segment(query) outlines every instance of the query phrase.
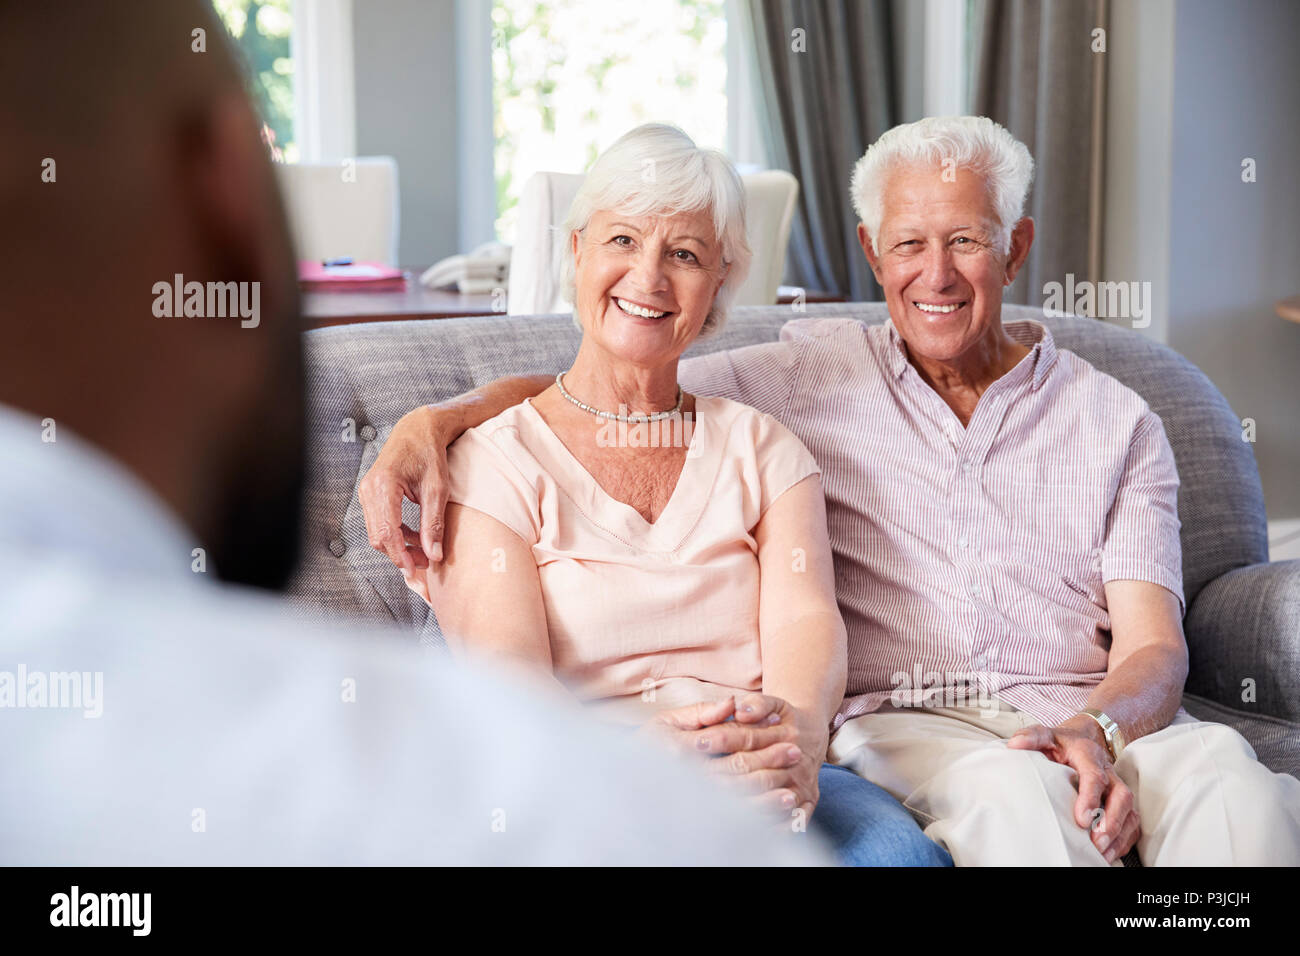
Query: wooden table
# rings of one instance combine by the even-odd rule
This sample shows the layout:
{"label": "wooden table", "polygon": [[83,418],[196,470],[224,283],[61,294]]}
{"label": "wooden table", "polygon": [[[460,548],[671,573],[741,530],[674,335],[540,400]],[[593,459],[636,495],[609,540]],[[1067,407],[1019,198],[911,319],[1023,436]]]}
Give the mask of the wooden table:
{"label": "wooden table", "polygon": [[[506,303],[502,294],[495,303],[493,294],[462,294],[454,290],[430,289],[420,284],[418,278],[424,269],[409,269],[405,288],[376,291],[347,290],[303,291],[301,296],[304,327],[308,329],[363,322],[430,319],[504,314]],[[804,294],[807,303],[845,301],[831,294],[809,290]],[[778,303],[787,304],[793,301],[794,289],[781,287]]]}
{"label": "wooden table", "polygon": [[305,327],[310,329],[352,323],[417,319],[437,319],[466,316],[478,316],[504,313],[504,295],[499,296],[498,308],[494,309],[493,294],[466,295],[453,290],[427,288],[418,282],[419,271],[412,270],[404,288],[375,291],[350,290],[304,291],[300,294]]}

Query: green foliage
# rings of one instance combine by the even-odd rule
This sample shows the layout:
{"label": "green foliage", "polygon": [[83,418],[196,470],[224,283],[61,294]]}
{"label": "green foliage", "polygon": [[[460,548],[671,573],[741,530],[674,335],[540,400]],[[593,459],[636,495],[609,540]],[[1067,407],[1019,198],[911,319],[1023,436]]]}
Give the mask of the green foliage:
{"label": "green foliage", "polygon": [[282,149],[287,160],[294,161],[297,157],[293,126],[294,106],[293,79],[294,65],[290,53],[290,35],[292,24],[291,0],[212,0],[215,11],[229,32],[244,62],[250,96],[258,106],[265,122],[274,133],[276,146]]}
{"label": "green foliage", "polygon": [[682,126],[701,146],[724,147],[726,135],[725,0],[639,0],[613,3],[608,0],[494,0],[491,12],[497,214],[497,233],[507,241],[513,240],[514,213],[523,184],[536,171],[581,172],[615,139],[638,123],[661,120]]}

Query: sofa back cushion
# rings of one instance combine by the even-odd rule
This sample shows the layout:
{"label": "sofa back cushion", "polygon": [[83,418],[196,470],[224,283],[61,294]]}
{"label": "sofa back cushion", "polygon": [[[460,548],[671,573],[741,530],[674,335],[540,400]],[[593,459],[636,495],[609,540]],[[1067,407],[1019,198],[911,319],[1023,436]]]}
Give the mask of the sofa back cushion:
{"label": "sofa back cushion", "polygon": [[[505,375],[555,373],[569,367],[581,337],[570,316],[496,317],[358,324],[315,330],[305,334],[308,381],[309,465],[300,563],[290,591],[309,616],[363,615],[393,621],[420,633],[423,642],[441,642],[432,611],[406,587],[385,556],[369,547],[356,489],[397,419],[418,404],[436,402]],[[1007,304],[1003,320],[1029,318],[1045,323],[1058,343],[1138,392],[1163,420],[1179,469],[1185,599],[1189,607],[1204,584],[1232,568],[1267,560],[1265,511],[1251,446],[1242,440],[1242,426],[1220,393],[1195,366],[1171,350],[1135,332],[1086,318],[1044,319],[1039,309]],[[784,322],[797,316],[848,316],[870,322],[883,322],[888,316],[884,303],[812,304],[795,314],[790,306],[737,307],[721,334],[695,344],[688,355],[775,341]],[[403,520],[418,528],[418,509],[407,501]]]}

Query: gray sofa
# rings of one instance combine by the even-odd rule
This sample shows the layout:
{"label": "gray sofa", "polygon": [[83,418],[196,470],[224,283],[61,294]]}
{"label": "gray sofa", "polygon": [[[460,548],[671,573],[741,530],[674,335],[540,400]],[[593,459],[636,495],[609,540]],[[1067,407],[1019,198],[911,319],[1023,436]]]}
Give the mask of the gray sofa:
{"label": "gray sofa", "polygon": [[[1140,393],[1162,418],[1176,457],[1182,483],[1179,497],[1190,666],[1184,705],[1195,716],[1232,725],[1251,741],[1263,762],[1275,770],[1300,776],[1300,561],[1268,563],[1264,502],[1251,446],[1242,441],[1240,421],[1205,375],[1178,354],[1131,331],[1082,318],[1044,319],[1039,310],[1007,305],[1004,318],[1033,318],[1049,326],[1057,342]],[[361,324],[315,330],[305,334],[309,391],[309,474],[301,562],[291,589],[304,614],[320,620],[348,614],[395,624],[425,644],[442,643],[432,611],[407,588],[385,557],[369,547],[356,490],[395,421],[414,405],[441,400],[507,374],[554,373],[568,367],[581,337],[569,316],[499,317]],[[736,308],[723,334],[692,349],[703,352],[773,341],[793,310],[787,306]],[[851,316],[870,323],[888,317],[882,303],[808,305],[803,315]],[[417,528],[417,511],[408,501],[405,519]]]}

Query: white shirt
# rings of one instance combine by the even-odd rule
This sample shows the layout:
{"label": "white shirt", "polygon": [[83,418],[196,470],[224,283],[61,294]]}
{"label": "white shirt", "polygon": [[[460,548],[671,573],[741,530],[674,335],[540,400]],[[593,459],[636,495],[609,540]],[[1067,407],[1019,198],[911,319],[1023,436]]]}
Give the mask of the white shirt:
{"label": "white shirt", "polygon": [[985,390],[965,426],[909,362],[905,345],[891,321],[876,326],[842,318],[788,321],[778,341],[699,357],[681,366],[683,388],[746,402],[787,424],[821,464],[839,600],[848,635],[846,694],[833,726],[886,704],[952,703],[996,697],[1052,726],[1079,712],[1107,673],[1111,626],[1105,588],[1113,579],[1155,582],[1182,600],[1177,467],[1160,420],[1136,393],[1067,350],[1057,350],[1048,329],[1032,321],[1007,322],[1002,329],[1029,353]]}
{"label": "white shirt", "polygon": [[829,861],[812,834],[783,835],[691,767],[600,727],[575,707],[571,712],[529,688],[450,663],[399,639],[379,640],[371,623],[364,631],[309,629],[282,603],[191,570],[195,540],[141,481],[59,425],[54,442],[43,442],[40,420],[0,406],[0,444],[6,456],[0,487],[0,865],[223,864],[803,864]]}

